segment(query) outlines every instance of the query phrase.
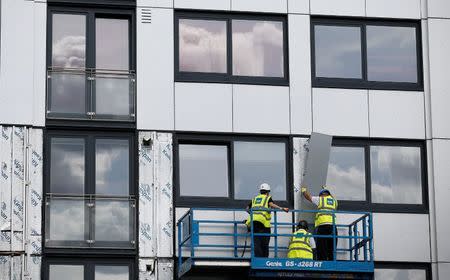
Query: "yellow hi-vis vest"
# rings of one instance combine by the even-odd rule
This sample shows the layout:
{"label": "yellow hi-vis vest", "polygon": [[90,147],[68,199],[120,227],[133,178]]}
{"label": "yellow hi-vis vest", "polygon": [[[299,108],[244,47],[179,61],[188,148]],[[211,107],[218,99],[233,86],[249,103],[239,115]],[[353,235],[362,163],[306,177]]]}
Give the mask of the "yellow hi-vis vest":
{"label": "yellow hi-vis vest", "polygon": [[[268,204],[271,197],[272,196],[260,194],[253,198],[251,206],[252,212],[252,220],[255,221],[262,223],[266,228],[270,228],[271,226],[271,213],[270,208]],[[246,222],[247,226],[250,226],[250,222],[251,220],[249,217]]]}
{"label": "yellow hi-vis vest", "polygon": [[313,253],[312,249],[310,245],[310,237],[313,236],[304,229],[300,229],[293,233],[294,234],[289,245],[288,252],[288,258],[296,258],[309,259],[313,259]]}
{"label": "yellow hi-vis vest", "polygon": [[319,197],[319,201],[318,210],[321,211],[317,213],[315,219],[315,227],[328,224],[330,225],[334,223],[335,221],[335,217],[333,221],[334,214],[325,212],[336,211],[338,205],[336,200],[330,195],[326,195],[328,196]]}

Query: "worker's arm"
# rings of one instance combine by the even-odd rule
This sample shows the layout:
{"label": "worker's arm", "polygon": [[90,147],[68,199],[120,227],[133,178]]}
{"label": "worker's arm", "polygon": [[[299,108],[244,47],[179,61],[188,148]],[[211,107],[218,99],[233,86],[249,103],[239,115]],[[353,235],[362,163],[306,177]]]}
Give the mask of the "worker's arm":
{"label": "worker's arm", "polygon": [[277,209],[282,210],[286,212],[290,211],[289,210],[289,208],[285,208],[281,207],[276,204],[272,202],[269,202],[269,207],[274,208],[272,209]]}
{"label": "worker's arm", "polygon": [[311,202],[312,202],[312,197],[311,195],[306,188],[307,187],[302,187],[301,190],[302,193],[305,198],[306,199]]}

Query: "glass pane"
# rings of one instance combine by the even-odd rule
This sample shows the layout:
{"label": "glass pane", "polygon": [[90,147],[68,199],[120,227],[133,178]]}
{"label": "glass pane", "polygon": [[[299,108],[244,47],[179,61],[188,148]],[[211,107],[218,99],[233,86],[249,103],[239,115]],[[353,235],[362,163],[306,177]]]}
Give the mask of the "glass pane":
{"label": "glass pane", "polygon": [[364,147],[341,147],[333,146],[331,150],[327,176],[327,186],[338,200],[353,200],[362,201],[366,199],[365,190],[366,190],[365,177]]}
{"label": "glass pane", "polygon": [[85,172],[85,140],[82,138],[51,138],[51,148],[50,185],[50,193],[67,194],[84,194]]}
{"label": "glass pane", "polygon": [[62,14],[53,14],[52,17],[53,22],[52,27],[52,67],[77,68],[85,68],[86,52],[86,15]]}
{"label": "glass pane", "polygon": [[129,270],[128,266],[102,266],[96,265],[95,268],[95,280],[129,280]]}
{"label": "glass pane", "polygon": [[202,145],[193,145],[184,144],[179,145],[180,185],[180,196],[223,197],[228,197],[229,193],[228,170],[228,146]]}
{"label": "glass pane", "polygon": [[281,77],[284,77],[283,32],[283,23],[275,21],[233,20],[232,25],[233,39],[232,37],[233,49],[233,75],[248,76]]}
{"label": "glass pane", "polygon": [[49,268],[49,280],[62,280],[60,279],[69,280],[83,280],[84,278],[84,267],[81,265],[50,265]]}
{"label": "glass pane", "polygon": [[97,200],[95,207],[95,241],[130,241],[130,201]]}
{"label": "glass pane", "polygon": [[124,19],[96,18],[96,69],[121,70],[129,70],[129,20]]}
{"label": "glass pane", "polygon": [[234,165],[235,199],[250,199],[257,195],[259,185],[263,183],[268,183],[271,187],[271,194],[274,200],[286,200],[286,158],[285,143],[256,142],[234,142]]}
{"label": "glass pane", "polygon": [[179,71],[192,72],[227,73],[227,37],[226,33],[227,29],[226,25],[226,21],[213,20],[181,19],[179,21]]}
{"label": "glass pane", "polygon": [[374,26],[367,26],[367,46],[368,68],[368,80],[373,81],[402,82],[406,82],[417,83],[417,64],[416,41],[416,30],[412,27]]}
{"label": "glass pane", "polygon": [[97,74],[95,82],[95,103],[96,113],[99,114],[129,116],[132,111],[132,104],[130,78],[127,76]]}
{"label": "glass pane", "polygon": [[85,241],[85,230],[84,226],[85,214],[85,204],[83,199],[78,200],[72,199],[52,199],[50,203],[50,240],[55,241]]}
{"label": "glass pane", "polygon": [[426,280],[426,271],[422,269],[375,269],[374,273],[375,279],[376,280],[387,280],[385,279],[394,280]]}
{"label": "glass pane", "polygon": [[361,31],[360,27],[340,26],[333,26],[317,25],[314,27],[315,53],[315,73],[316,77],[340,78],[347,78],[362,79],[361,49]]}
{"label": "glass pane", "polygon": [[79,74],[67,72],[51,72],[50,86],[49,107],[49,111],[53,113],[61,113],[86,114],[86,76],[83,74]]}
{"label": "glass pane", "polygon": [[129,155],[130,149],[128,140],[120,139],[96,139],[96,194],[105,195],[129,195]]}
{"label": "glass pane", "polygon": [[421,156],[419,147],[400,147],[378,146],[371,146],[371,164],[372,202],[377,203],[392,203],[421,204],[422,200]]}

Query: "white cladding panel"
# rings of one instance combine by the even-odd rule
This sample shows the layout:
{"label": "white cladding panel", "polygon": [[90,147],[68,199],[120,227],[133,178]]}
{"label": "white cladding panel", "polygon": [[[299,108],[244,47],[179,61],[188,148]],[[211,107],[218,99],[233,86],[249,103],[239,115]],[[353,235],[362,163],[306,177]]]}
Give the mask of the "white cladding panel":
{"label": "white cladding panel", "polygon": [[[306,160],[308,155],[309,147],[309,138],[299,138],[295,137],[297,138],[293,138],[293,153],[292,157],[293,161],[294,185],[294,209],[302,209],[300,203],[303,202],[301,192],[301,187],[306,167]],[[299,219],[296,217],[296,221]]]}
{"label": "white cladding panel", "polygon": [[[138,129],[149,129],[170,130],[174,130],[174,74],[173,13],[173,9],[155,8],[137,8],[137,71],[138,75],[137,80],[137,125]],[[142,12],[147,13],[151,13],[151,23],[142,23]]]}
{"label": "white cladding panel", "polygon": [[450,1],[446,0],[427,0],[428,6],[428,16],[431,17],[446,18],[450,19]]}
{"label": "white cladding panel", "polygon": [[33,86],[34,84],[34,59],[33,55],[34,51],[33,37],[34,31],[34,2],[28,1],[7,0],[2,2],[1,13],[1,36],[0,87],[0,122],[12,124],[33,124],[34,110]]}
{"label": "white cladding panel", "polygon": [[411,139],[425,139],[425,131],[424,92],[418,92],[384,91],[379,91],[369,90],[369,111],[370,133],[370,137],[404,138]]}
{"label": "white cladding panel", "polygon": [[450,114],[448,109],[450,106],[450,87],[448,87],[448,73],[450,73],[450,52],[448,51],[450,48],[450,36],[445,36],[450,28],[450,19],[429,19],[429,47],[430,69],[431,93],[431,105],[433,138],[450,138],[450,126],[448,120],[450,118]]}
{"label": "white cladding panel", "polygon": [[309,14],[310,10],[310,1],[308,0],[288,0],[288,13],[308,14]]}
{"label": "white cladding panel", "polygon": [[432,140],[433,148],[434,182],[435,198],[437,242],[438,246],[437,250],[438,256],[438,262],[450,262],[450,242],[448,242],[448,238],[450,235],[450,220],[448,216],[450,212],[450,205],[447,200],[450,196],[450,174],[449,170],[450,162],[450,140],[443,140],[435,139]]}
{"label": "white cladding panel", "polygon": [[34,32],[35,36],[33,36],[34,40],[34,78],[33,91],[34,95],[33,108],[34,115],[33,116],[35,126],[45,126],[45,116],[46,84],[46,50],[47,38],[46,34],[47,26],[47,4],[36,2],[34,5]]}
{"label": "white cladding panel", "polygon": [[287,13],[287,0],[231,0],[231,10],[236,11],[247,11],[256,12],[277,13]]}
{"label": "white cladding panel", "polygon": [[270,133],[287,134],[290,132],[289,115],[290,110],[289,101],[289,87],[275,86],[238,85],[233,85],[233,132],[263,133]]}
{"label": "white cladding panel", "polygon": [[310,0],[310,4],[311,14],[329,15],[350,16],[365,16],[365,0]]}
{"label": "white cladding panel", "polygon": [[317,88],[313,88],[313,131],[324,133],[336,136],[356,136],[369,137],[368,109],[368,94],[367,90],[335,89]]}
{"label": "white cladding panel", "polygon": [[176,130],[193,131],[205,131],[228,132],[232,132],[232,103],[233,99],[232,92],[232,84],[194,83],[175,83],[175,126]]}
{"label": "white cladding panel", "polygon": [[292,50],[289,55],[290,86],[291,120],[291,134],[310,134],[312,130],[311,92],[311,78],[310,23],[310,17],[306,15],[289,15],[288,17],[289,29],[289,49]]}
{"label": "white cladding panel", "polygon": [[231,6],[231,0],[174,0],[174,4],[175,8],[192,9],[200,9],[219,10],[230,10]]}
{"label": "white cladding panel", "polygon": [[430,262],[430,244],[429,221],[429,215],[425,214],[405,214],[383,213],[373,213],[374,252],[375,261],[422,262]]}
{"label": "white cladding panel", "polygon": [[146,7],[165,8],[172,8],[173,6],[173,0],[136,0],[136,3],[137,7]]}
{"label": "white cladding panel", "polygon": [[17,256],[4,256],[0,255],[0,279],[5,280],[9,279],[20,280],[22,279],[22,267],[24,260],[24,259],[23,255]]}
{"label": "white cladding panel", "polygon": [[421,19],[421,0],[366,0],[366,13],[367,17],[374,17],[395,18]]}
{"label": "white cladding panel", "polygon": [[450,276],[450,263],[438,263],[439,279],[440,280],[444,280],[449,278]]}

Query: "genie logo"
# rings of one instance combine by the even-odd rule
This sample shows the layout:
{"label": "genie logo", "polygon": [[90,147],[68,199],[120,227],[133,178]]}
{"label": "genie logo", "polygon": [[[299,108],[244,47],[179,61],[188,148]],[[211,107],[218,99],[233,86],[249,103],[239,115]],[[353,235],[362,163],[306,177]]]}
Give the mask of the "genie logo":
{"label": "genie logo", "polygon": [[42,161],[42,157],[34,150],[32,152],[32,165],[35,167],[37,167],[40,163]]}
{"label": "genie logo", "polygon": [[[139,186],[139,190],[140,198],[145,198],[149,203],[152,200],[151,195],[151,189],[149,185],[147,184],[142,184]],[[145,201],[144,202],[145,204]]]}
{"label": "genie logo", "polygon": [[146,162],[151,163],[152,161],[152,160],[149,154],[148,153],[147,154],[145,150],[141,150],[140,153],[141,158],[145,160]]}
{"label": "genie logo", "polygon": [[21,128],[16,128],[14,132],[14,134],[20,138],[22,141],[24,138],[23,128],[19,127]]}
{"label": "genie logo", "polygon": [[40,254],[41,252],[41,245],[40,247],[39,242],[34,241],[31,243],[31,247],[34,249],[35,253],[36,254]]}
{"label": "genie logo", "polygon": [[11,241],[10,235],[5,231],[1,231],[3,232],[0,232],[0,240],[5,241],[8,243],[12,242]]}
{"label": "genie logo", "polygon": [[147,240],[151,240],[152,239],[150,234],[151,230],[151,228],[149,224],[145,223],[144,222],[141,226],[140,231],[142,236],[146,238]]}
{"label": "genie logo", "polygon": [[169,144],[168,143],[165,147],[165,148],[162,153],[165,155],[168,160],[171,160],[171,145]]}
{"label": "genie logo", "polygon": [[21,162],[16,159],[14,161],[14,174],[21,180],[23,180],[23,166]]}
{"label": "genie logo", "polygon": [[32,190],[31,193],[31,202],[32,206],[36,207],[37,206],[39,205],[42,200],[42,198],[39,193],[38,193],[34,190]]}
{"label": "genie logo", "polygon": [[9,178],[7,170],[8,168],[7,164],[5,162],[1,162],[1,175],[6,181]]}
{"label": "genie logo", "polygon": [[16,207],[17,208],[13,210],[15,211],[13,211],[16,216],[22,221],[23,221],[23,215],[22,217],[23,207],[23,202],[20,201],[15,198],[14,200],[14,204]]}
{"label": "genie logo", "polygon": [[9,140],[9,136],[7,134],[7,128],[5,127],[3,127],[2,132],[2,136],[5,140]]}

